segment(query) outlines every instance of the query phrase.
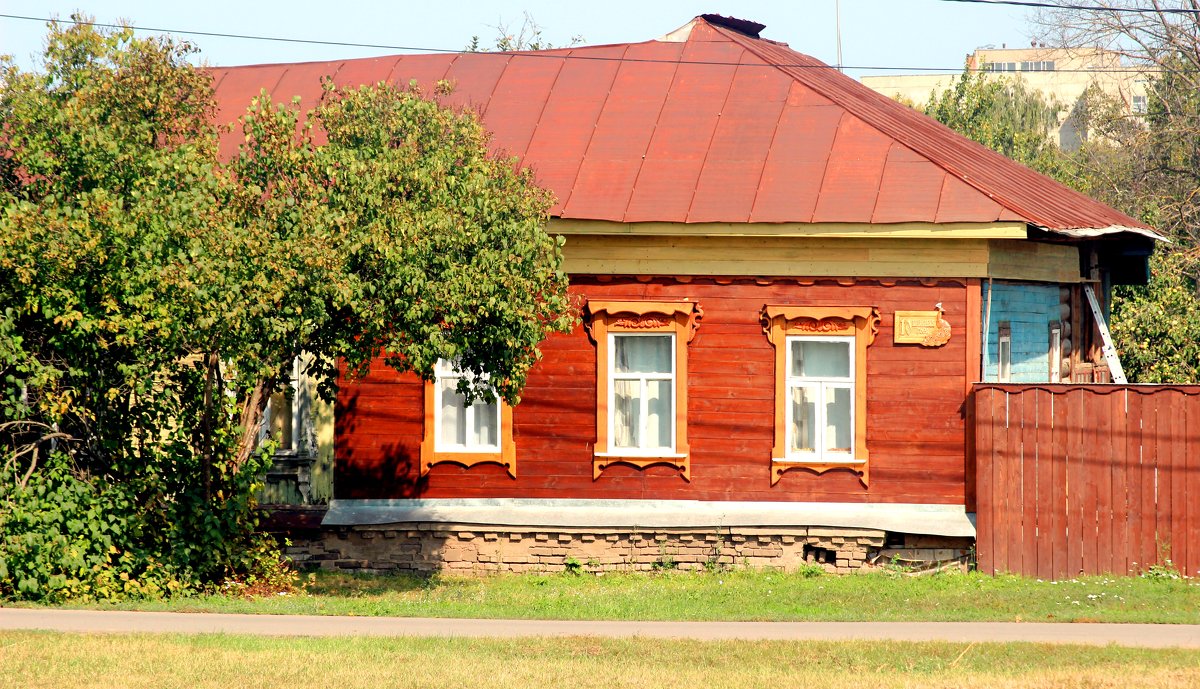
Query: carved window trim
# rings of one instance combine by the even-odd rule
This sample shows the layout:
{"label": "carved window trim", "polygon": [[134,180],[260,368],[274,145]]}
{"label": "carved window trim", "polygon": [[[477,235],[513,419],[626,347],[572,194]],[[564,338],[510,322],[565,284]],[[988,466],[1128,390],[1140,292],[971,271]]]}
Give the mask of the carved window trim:
{"label": "carved window trim", "polygon": [[420,449],[420,476],[425,477],[434,465],[444,463],[454,463],[469,468],[479,464],[492,463],[501,465],[514,480],[517,476],[516,469],[515,444],[513,438],[513,414],[511,406],[500,399],[499,451],[442,451],[438,449],[437,434],[439,428],[437,410],[437,380],[436,375],[434,380],[426,380],[423,387],[424,397],[424,431]]}
{"label": "carved window trim", "polygon": [[[589,337],[596,347],[597,386],[596,439],[593,451],[593,480],[597,480],[606,467],[620,463],[644,468],[655,464],[666,464],[676,468],[684,480],[690,481],[690,453],[687,437],[687,399],[688,345],[695,336],[703,311],[695,301],[589,301],[585,310],[584,325]],[[609,436],[609,407],[611,359],[611,339],[609,335],[615,333],[661,333],[674,334],[675,440],[673,451],[660,454],[625,452],[611,447]]]}
{"label": "carved window trim", "polygon": [[[808,469],[820,474],[833,469],[847,469],[859,475],[864,486],[869,486],[869,456],[866,440],[866,349],[873,343],[878,332],[881,319],[878,308],[867,306],[802,306],[765,304],[761,313],[762,329],[775,350],[775,386],[774,441],[771,458],[771,484],[776,484],[785,472],[794,469]],[[787,363],[788,337],[854,336],[854,453],[852,461],[811,461],[788,459],[787,445]]]}

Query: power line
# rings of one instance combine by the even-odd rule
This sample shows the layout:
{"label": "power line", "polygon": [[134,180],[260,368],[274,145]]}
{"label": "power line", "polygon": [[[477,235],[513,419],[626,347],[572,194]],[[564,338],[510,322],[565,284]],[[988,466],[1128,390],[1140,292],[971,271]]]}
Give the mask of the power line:
{"label": "power line", "polygon": [[[193,30],[129,26],[121,24],[92,21],[69,20],[0,13],[0,18],[55,23],[65,22],[102,28],[127,29],[147,33],[160,33],[285,43],[446,54],[468,53],[460,49],[433,48],[398,45],[348,42]],[[806,69],[838,69],[839,66],[823,64],[773,63],[758,65],[727,61],[672,60],[535,52],[511,51],[494,51],[474,54],[504,56],[519,55],[523,57],[637,63],[681,64],[744,67],[782,67]],[[1075,69],[1030,70],[1039,73],[1130,74],[1141,75],[1153,73],[1184,73],[1195,70],[1165,70],[1161,68],[1135,68],[1131,67],[1109,68],[1090,67]],[[964,68],[896,66],[842,65],[841,69],[869,71],[892,71],[958,74]],[[976,2],[982,4],[1001,4],[990,0],[941,0],[955,2]],[[1017,74],[1029,72],[1004,72],[1000,74]]]}
{"label": "power line", "polygon": [[1070,10],[1127,13],[1173,14],[1184,15],[1200,15],[1200,9],[1172,8],[1163,8],[1081,5],[1047,2],[1041,2],[1021,0],[938,0],[944,2],[952,2],[970,4],[999,5],[1054,9],[1066,9]]}

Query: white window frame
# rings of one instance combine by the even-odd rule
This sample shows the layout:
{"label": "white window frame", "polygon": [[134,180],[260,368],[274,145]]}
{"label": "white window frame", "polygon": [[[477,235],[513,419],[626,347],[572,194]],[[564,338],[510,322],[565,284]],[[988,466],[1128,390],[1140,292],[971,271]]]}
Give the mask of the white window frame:
{"label": "white window frame", "polygon": [[[857,396],[856,365],[856,336],[786,336],[785,363],[787,367],[785,375],[785,393],[786,397],[785,412],[786,454],[783,461],[837,463],[855,460],[855,440]],[[808,343],[813,342],[833,342],[845,344],[848,350],[849,360],[848,377],[815,376],[796,376],[791,373],[792,348],[795,343]],[[850,395],[850,423],[851,447],[847,452],[836,452],[825,449],[826,417],[826,397],[828,389],[849,389]],[[795,427],[794,420],[793,390],[798,387],[806,387],[816,385],[820,391],[816,406],[817,413],[813,452],[793,451]]]}
{"label": "white window frame", "polygon": [[[308,392],[301,387],[302,376],[306,376],[307,366],[302,360],[305,355],[294,357],[286,391],[274,392],[268,396],[268,401],[263,413],[257,440],[260,444],[270,438],[272,422],[276,414],[285,414],[288,418],[283,421],[290,426],[290,444],[284,444],[284,438],[278,438],[279,444],[275,454],[281,456],[297,455],[301,456],[314,455],[317,450],[311,439],[306,437],[306,424],[312,416],[311,401],[308,397]],[[282,397],[288,406],[284,409],[276,409],[276,399]]]}
{"label": "white window frame", "polygon": [[[678,406],[678,370],[676,332],[608,332],[608,358],[607,367],[608,389],[607,401],[608,409],[607,421],[610,444],[609,456],[651,457],[675,456],[676,452]],[[616,381],[618,381],[640,380],[639,411],[639,421],[641,425],[638,431],[639,443],[644,442],[647,435],[648,409],[647,380],[670,380],[671,402],[669,447],[618,447],[615,440]],[[615,367],[617,337],[670,337],[671,372],[667,374],[655,373],[617,373]]]}
{"label": "white window frame", "polygon": [[[434,369],[434,452],[469,453],[483,453],[494,454],[500,452],[503,440],[502,427],[502,404],[498,397],[495,398],[495,445],[446,443],[442,436],[443,406],[443,381],[452,381],[456,382],[465,376],[449,361],[440,358]],[[475,403],[465,406],[461,420],[468,430],[473,427],[478,399]],[[470,433],[465,433],[464,437],[469,437]]]}
{"label": "white window frame", "polygon": [[1061,382],[1062,378],[1062,326],[1061,322],[1050,322],[1049,331],[1049,343],[1048,350],[1050,382]]}
{"label": "white window frame", "polygon": [[1012,342],[1011,325],[1007,321],[1000,323],[999,328],[997,344],[997,382],[1005,383],[1010,382],[1011,378]]}

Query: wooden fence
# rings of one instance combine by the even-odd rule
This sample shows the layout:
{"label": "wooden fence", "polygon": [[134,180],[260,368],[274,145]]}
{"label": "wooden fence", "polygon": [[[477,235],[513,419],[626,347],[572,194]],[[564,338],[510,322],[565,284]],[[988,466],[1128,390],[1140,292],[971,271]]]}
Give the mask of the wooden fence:
{"label": "wooden fence", "polygon": [[969,410],[973,414],[978,564],[980,571],[1059,579],[1080,574],[1136,574],[1153,565],[1171,565],[1188,576],[1200,576],[1200,386],[1087,385],[1065,384],[976,384]]}

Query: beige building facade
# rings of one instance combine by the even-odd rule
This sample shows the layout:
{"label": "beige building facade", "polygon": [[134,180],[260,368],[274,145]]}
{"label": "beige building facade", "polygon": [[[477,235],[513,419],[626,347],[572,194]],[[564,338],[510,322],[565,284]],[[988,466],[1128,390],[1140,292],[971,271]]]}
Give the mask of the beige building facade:
{"label": "beige building facade", "polygon": [[[1124,65],[1119,54],[1099,48],[1063,49],[1036,45],[1026,48],[980,48],[966,57],[965,68],[971,72],[980,71],[1000,77],[1020,80],[1030,89],[1041,92],[1049,100],[1055,100],[1064,106],[1059,118],[1059,125],[1051,134],[1064,149],[1075,149],[1086,137],[1086,132],[1081,131],[1071,116],[1079,106],[1081,97],[1089,86],[1096,85],[1105,93],[1120,100],[1130,115],[1144,114],[1147,106],[1145,77]],[[876,92],[920,107],[926,105],[933,93],[947,89],[960,74],[942,73],[863,76],[861,82]]]}

